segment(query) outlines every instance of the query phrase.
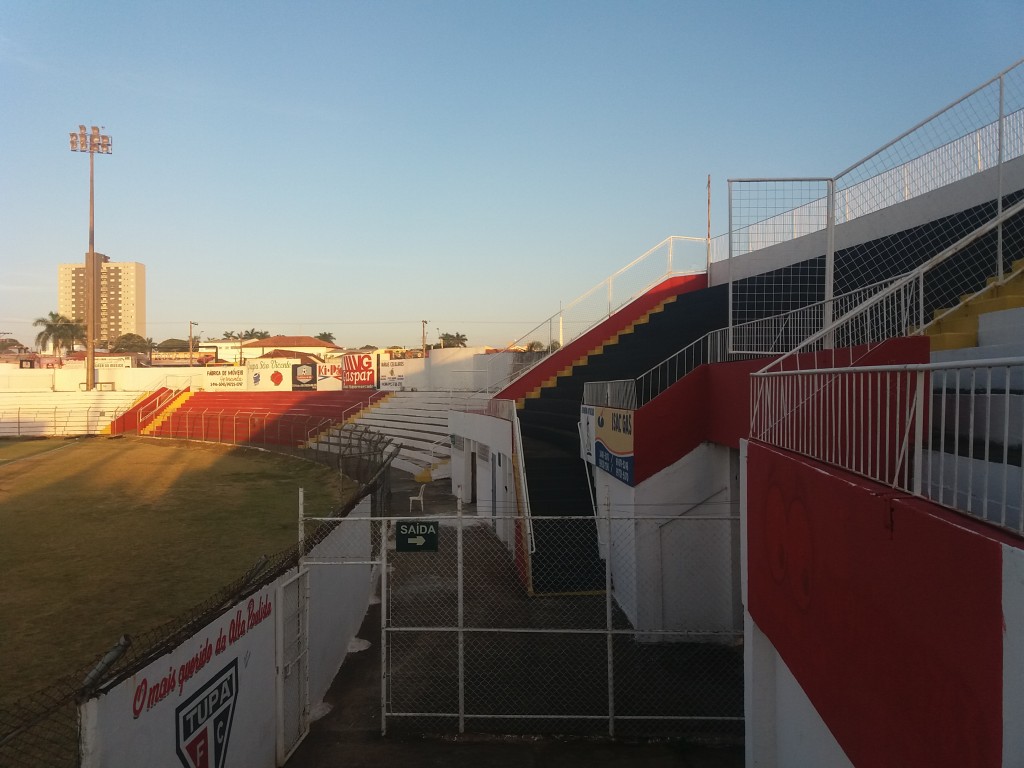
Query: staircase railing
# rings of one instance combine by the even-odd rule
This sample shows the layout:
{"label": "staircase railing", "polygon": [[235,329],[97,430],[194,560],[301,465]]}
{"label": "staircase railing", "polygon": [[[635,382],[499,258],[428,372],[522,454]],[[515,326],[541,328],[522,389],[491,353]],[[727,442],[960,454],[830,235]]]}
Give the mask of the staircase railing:
{"label": "staircase railing", "polygon": [[483,391],[496,392],[537,365],[550,354],[574,340],[667,278],[678,275],[706,273],[711,257],[711,241],[706,238],[670,236],[588,290],[509,344],[502,352],[510,353],[516,350],[536,351],[544,353],[537,361],[494,384],[490,384],[493,362],[484,369],[486,385]]}
{"label": "staircase railing", "polygon": [[[972,256],[964,260],[972,263],[957,266],[951,261],[984,236],[1024,211],[1023,199],[933,257],[912,272],[863,287],[841,295],[787,312],[713,331],[688,345],[635,379],[584,383],[584,404],[637,410],[701,365],[750,359],[760,356],[779,356],[764,371],[800,365],[798,353],[876,344],[908,333],[921,334],[933,324],[956,310],[961,298],[983,296],[1001,283],[996,282],[977,288],[980,279]],[[940,265],[943,269],[942,279],[929,282],[929,278]],[[822,319],[830,316],[839,319],[822,329]],[[947,303],[955,306],[934,310],[935,305]],[[935,313],[932,320],[926,319],[929,310]],[[747,351],[734,353],[734,345]],[[822,364],[819,357],[812,365]]]}
{"label": "staircase railing", "polygon": [[1024,474],[1021,469],[1022,429],[1020,416],[1024,373],[1024,358],[1003,358],[947,363],[782,370],[758,373],[752,378],[752,398],[761,404],[751,426],[751,435],[764,442],[944,505],[1014,531],[1024,534]]}
{"label": "staircase railing", "polygon": [[[972,296],[984,292],[983,284],[988,273],[977,265],[975,254],[965,253],[968,247],[1024,211],[1024,200],[1021,200],[931,258],[915,269],[894,280],[827,326],[811,334],[765,368],[762,372],[801,366],[798,356],[802,353],[863,345],[872,345],[910,333],[921,334],[929,324],[926,313],[940,307],[959,304],[963,296]],[[963,257],[962,263],[957,263],[958,257]],[[949,313],[944,309],[939,317]]]}

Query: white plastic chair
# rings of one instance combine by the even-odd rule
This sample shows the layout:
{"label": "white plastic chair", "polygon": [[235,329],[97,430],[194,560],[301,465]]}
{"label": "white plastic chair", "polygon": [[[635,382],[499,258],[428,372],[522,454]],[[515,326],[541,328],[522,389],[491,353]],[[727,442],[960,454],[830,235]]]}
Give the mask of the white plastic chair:
{"label": "white plastic chair", "polygon": [[419,503],[421,512],[424,512],[424,497],[426,486],[425,484],[421,484],[418,495],[410,497],[409,502],[409,510],[411,515],[414,503]]}

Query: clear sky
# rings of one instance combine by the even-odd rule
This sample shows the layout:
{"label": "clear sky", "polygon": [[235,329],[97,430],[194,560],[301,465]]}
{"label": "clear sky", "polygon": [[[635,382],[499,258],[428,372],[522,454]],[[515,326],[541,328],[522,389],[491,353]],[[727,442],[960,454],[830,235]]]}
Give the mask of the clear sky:
{"label": "clear sky", "polygon": [[147,266],[149,337],[185,337],[193,320],[203,338],[252,327],[289,335],[333,332],[341,345],[418,345],[424,318],[430,332],[462,332],[472,345],[504,345],[668,235],[705,235],[707,174],[712,175],[712,234],[725,232],[727,177],[833,175],[1024,56],[1024,4],[1021,0],[808,2],[514,0],[313,2],[66,2],[2,0],[0,10],[0,329],[31,345],[33,319],[57,308],[57,264],[81,260],[88,247],[88,157],[69,151],[68,134],[80,124],[102,126],[113,138],[113,155],[96,157],[96,249],[117,261],[141,261]]}

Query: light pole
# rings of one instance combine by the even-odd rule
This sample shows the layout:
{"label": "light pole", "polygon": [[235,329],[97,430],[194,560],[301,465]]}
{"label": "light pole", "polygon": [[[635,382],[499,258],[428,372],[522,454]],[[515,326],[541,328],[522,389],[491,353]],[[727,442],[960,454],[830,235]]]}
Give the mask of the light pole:
{"label": "light pole", "polygon": [[111,137],[100,133],[100,127],[92,126],[88,134],[84,125],[80,125],[78,132],[70,132],[70,151],[88,152],[90,161],[89,240],[89,249],[86,255],[85,271],[86,281],[86,388],[89,392],[95,388],[95,342],[99,324],[99,295],[100,271],[94,248],[94,153],[112,154]]}
{"label": "light pole", "polygon": [[426,327],[429,320],[422,320],[422,354],[425,359],[427,355],[426,336]]}
{"label": "light pole", "polygon": [[193,366],[193,328],[199,324],[197,322],[189,321],[189,367]]}

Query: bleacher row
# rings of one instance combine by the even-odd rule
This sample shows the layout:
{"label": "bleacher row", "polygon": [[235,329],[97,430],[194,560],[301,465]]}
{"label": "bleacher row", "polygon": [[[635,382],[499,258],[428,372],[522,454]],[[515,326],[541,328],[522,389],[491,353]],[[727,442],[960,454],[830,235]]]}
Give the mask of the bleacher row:
{"label": "bleacher row", "polygon": [[63,392],[41,391],[20,392],[0,391],[0,437],[32,437],[53,436],[60,437],[101,434],[110,429],[110,424],[125,414],[144,396],[137,392]]}
{"label": "bleacher row", "polygon": [[[387,437],[401,449],[393,466],[425,481],[450,476],[450,440],[447,415],[453,401],[450,393],[424,392],[384,392],[369,390],[251,393],[192,391],[176,393],[165,390],[155,393],[95,392],[0,392],[0,436],[63,436],[93,434],[116,434],[137,428],[140,435],[180,439],[275,446],[306,447],[337,453],[347,446],[344,424],[353,424]],[[459,403],[463,405],[468,395],[460,394]]]}
{"label": "bleacher row", "polygon": [[258,393],[183,392],[139,430],[144,435],[210,441],[298,447],[332,424],[350,419],[385,394],[372,390],[347,390],[335,392],[314,391]]}

